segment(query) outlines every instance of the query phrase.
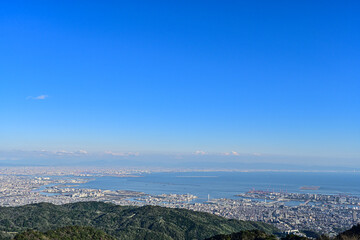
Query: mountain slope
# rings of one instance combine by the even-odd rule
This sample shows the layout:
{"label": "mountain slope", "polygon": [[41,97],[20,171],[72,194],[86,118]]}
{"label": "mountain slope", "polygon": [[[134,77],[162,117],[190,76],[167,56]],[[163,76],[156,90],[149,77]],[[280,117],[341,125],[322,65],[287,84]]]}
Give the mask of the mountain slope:
{"label": "mountain slope", "polygon": [[256,230],[247,230],[245,231],[238,232],[236,233],[228,234],[224,234],[216,235],[212,237],[205,239],[206,240],[275,240],[277,239],[274,235],[268,234],[262,231]]}
{"label": "mountain slope", "polygon": [[357,224],[350,229],[341,233],[336,236],[335,240],[356,240],[360,239],[360,224]]}
{"label": "mountain slope", "polygon": [[100,230],[95,229],[91,227],[68,226],[68,227],[59,228],[55,230],[51,230],[44,233],[38,231],[30,230],[22,233],[15,236],[14,240],[60,240],[58,239],[65,240],[90,240],[88,239],[95,240],[114,240],[116,239]]}
{"label": "mountain slope", "polygon": [[96,228],[106,233],[119,239],[160,239],[168,240],[173,239],[204,239],[219,234],[228,234],[245,230],[258,229],[270,233],[278,230],[271,225],[255,222],[247,222],[227,219],[210,214],[182,209],[174,209],[152,206],[137,207],[121,206],[99,202],[80,202],[71,204],[59,205],[55,205],[47,203],[35,204],[18,207],[4,207],[0,208],[0,231],[11,232],[21,232],[32,229],[44,232],[61,227],[70,226],[88,226]]}

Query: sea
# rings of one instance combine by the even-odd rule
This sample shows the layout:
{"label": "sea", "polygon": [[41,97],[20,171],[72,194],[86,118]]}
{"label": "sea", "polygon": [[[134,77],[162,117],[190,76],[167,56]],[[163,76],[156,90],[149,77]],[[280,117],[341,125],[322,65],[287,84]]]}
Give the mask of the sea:
{"label": "sea", "polygon": [[[238,199],[237,194],[244,193],[253,190],[258,190],[279,192],[308,193],[340,195],[348,195],[360,197],[360,172],[275,172],[161,172],[142,174],[135,177],[117,177],[107,176],[91,178],[87,183],[80,184],[79,188],[87,188],[107,190],[127,190],[147,193],[152,195],[167,194],[191,194],[198,197],[198,202],[206,201],[208,197],[212,199],[225,198],[234,199]],[[320,187],[316,190],[301,190],[302,186],[313,186]]]}

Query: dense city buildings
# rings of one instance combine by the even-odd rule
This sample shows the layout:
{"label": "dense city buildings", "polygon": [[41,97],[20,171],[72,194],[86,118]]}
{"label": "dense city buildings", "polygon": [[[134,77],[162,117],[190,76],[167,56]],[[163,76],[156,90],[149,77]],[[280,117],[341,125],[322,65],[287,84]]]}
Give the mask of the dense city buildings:
{"label": "dense city buildings", "polygon": [[353,196],[316,194],[312,193],[296,193],[261,191],[251,191],[239,194],[233,198],[209,199],[205,201],[198,201],[197,196],[190,194],[169,194],[151,195],[144,192],[137,192],[120,189],[116,191],[84,188],[80,185],[99,176],[138,177],[141,173],[149,172],[144,170],[130,169],[93,169],[41,168],[8,168],[1,169],[0,180],[0,206],[15,206],[43,202],[50,202],[56,204],[62,204],[83,201],[102,201],[122,205],[155,205],[173,208],[183,208],[198,211],[207,212],[232,219],[259,221],[273,224],[283,231],[310,230],[321,233],[335,234],[360,222],[360,198]]}

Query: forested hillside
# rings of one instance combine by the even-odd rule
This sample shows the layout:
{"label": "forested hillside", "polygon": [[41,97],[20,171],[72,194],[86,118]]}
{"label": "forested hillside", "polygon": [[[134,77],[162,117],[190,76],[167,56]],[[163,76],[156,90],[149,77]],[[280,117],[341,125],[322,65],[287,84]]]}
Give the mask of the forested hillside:
{"label": "forested hillside", "polygon": [[270,225],[263,223],[232,220],[227,219],[210,214],[182,209],[174,209],[152,206],[137,207],[121,206],[100,202],[81,202],[72,204],[56,205],[46,203],[35,204],[18,207],[4,207],[0,208],[0,231],[3,239],[12,237],[18,233],[24,232],[30,229],[43,232],[69,226],[77,226],[92,227],[102,231],[118,239],[136,240],[145,239],[157,239],[161,240],[180,239],[204,239],[219,234],[228,234],[245,230],[258,229],[270,233],[277,232],[276,228]]}

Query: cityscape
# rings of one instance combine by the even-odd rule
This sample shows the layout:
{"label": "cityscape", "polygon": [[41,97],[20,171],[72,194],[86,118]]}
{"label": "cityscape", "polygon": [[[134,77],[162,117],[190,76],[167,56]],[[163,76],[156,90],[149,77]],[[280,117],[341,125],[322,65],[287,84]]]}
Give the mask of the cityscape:
{"label": "cityscape", "polygon": [[144,192],[138,192],[121,189],[115,191],[96,189],[87,189],[78,186],[98,176],[139,177],[139,174],[150,173],[150,170],[126,169],[93,169],[49,168],[7,168],[1,170],[0,180],[0,206],[18,206],[43,202],[47,202],[59,205],[68,203],[90,201],[101,201],[121,205],[137,206],[152,205],[173,208],[182,208],[195,211],[206,212],[227,218],[248,221],[258,221],[272,224],[283,232],[305,230],[328,234],[332,236],[360,222],[360,198],[355,196],[333,195],[327,195],[312,193],[298,193],[276,192],[257,190],[252,190],[244,193],[240,193],[231,199],[224,198],[214,199],[210,196],[204,201],[196,203],[197,196],[189,194],[169,194],[151,195]]}
{"label": "cityscape", "polygon": [[360,1],[270,1],[266,0],[224,1],[209,0],[173,1],[83,1],[11,0],[0,4],[0,240],[351,240],[360,240]]}

